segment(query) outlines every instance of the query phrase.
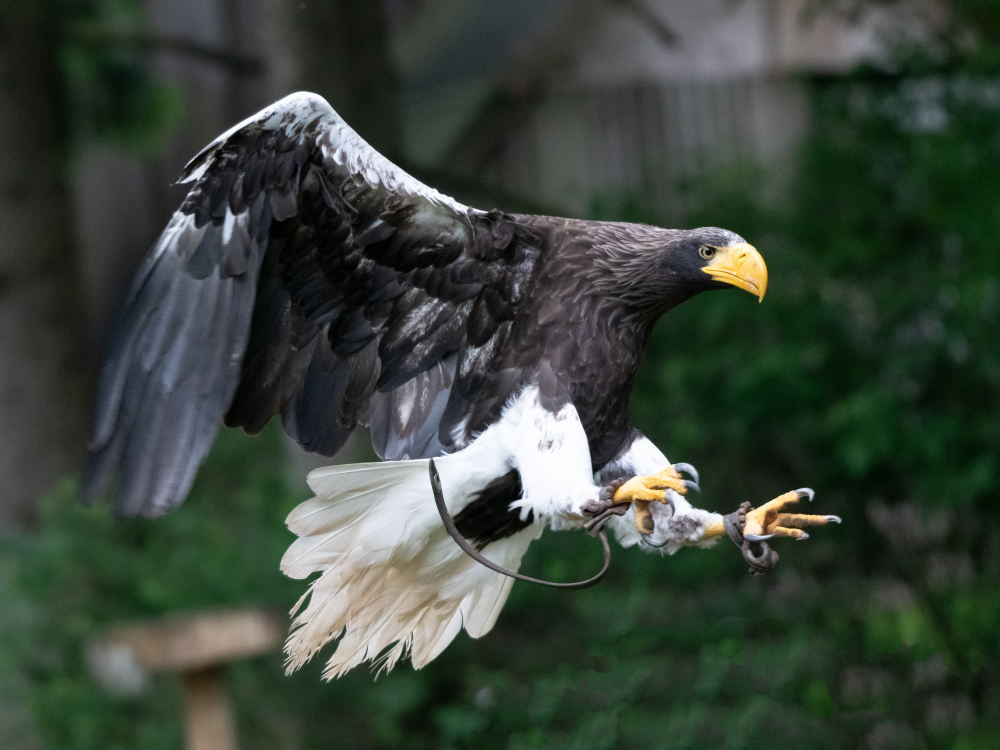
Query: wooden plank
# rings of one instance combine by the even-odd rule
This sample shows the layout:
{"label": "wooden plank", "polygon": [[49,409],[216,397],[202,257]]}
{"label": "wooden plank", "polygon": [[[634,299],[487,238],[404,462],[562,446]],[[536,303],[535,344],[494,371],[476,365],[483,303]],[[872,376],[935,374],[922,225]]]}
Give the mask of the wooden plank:
{"label": "wooden plank", "polygon": [[103,647],[110,652],[128,649],[138,665],[149,672],[197,670],[235,660],[269,653],[279,648],[283,640],[286,628],[284,618],[272,612],[256,609],[199,613],[194,615],[171,617],[148,623],[138,623],[116,628],[106,633],[97,643],[94,652],[99,654]]}

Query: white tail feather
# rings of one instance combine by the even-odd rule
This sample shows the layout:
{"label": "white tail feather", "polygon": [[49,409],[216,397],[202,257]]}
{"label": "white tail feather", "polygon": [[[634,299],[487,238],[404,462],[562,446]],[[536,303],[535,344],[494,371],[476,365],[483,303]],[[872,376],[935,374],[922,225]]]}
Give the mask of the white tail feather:
{"label": "white tail feather", "polygon": [[[297,507],[287,518],[288,527],[299,536],[282,559],[282,571],[298,580],[321,572],[292,612],[296,615],[286,647],[289,673],[300,667],[326,644],[342,635],[323,675],[330,680],[367,661],[379,662],[388,672],[409,650],[414,667],[421,667],[439,655],[464,626],[472,637],[480,637],[492,629],[514,581],[482,566],[467,556],[446,533],[433,501],[426,459],[324,468],[312,472],[307,480],[317,496]],[[478,490],[510,469],[502,458],[491,457],[489,447],[472,445],[469,449],[436,459],[449,511],[458,513]],[[491,544],[482,551],[490,560],[516,571],[530,542],[541,534],[542,526],[533,525],[510,537]]]}

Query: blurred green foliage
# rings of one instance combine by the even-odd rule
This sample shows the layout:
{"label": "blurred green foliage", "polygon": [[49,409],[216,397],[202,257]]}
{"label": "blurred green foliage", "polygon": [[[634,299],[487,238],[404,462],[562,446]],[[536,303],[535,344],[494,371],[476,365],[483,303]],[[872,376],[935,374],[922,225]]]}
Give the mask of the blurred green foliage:
{"label": "blurred green foliage", "polygon": [[[634,419],[673,459],[691,461],[701,470],[705,507],[727,512],[745,499],[758,503],[796,486],[816,488],[816,511],[843,515],[844,525],[818,529],[808,542],[778,544],[783,561],[771,579],[753,580],[733,547],[683,551],[669,559],[618,549],[608,581],[585,593],[554,591],[517,584],[494,632],[476,642],[463,635],[424,671],[404,664],[376,681],[363,671],[323,684],[318,663],[286,679],[279,655],[234,665],[228,675],[246,748],[846,748],[994,748],[1000,746],[1000,526],[996,514],[1000,445],[1000,199],[1000,58],[987,41],[975,48],[905,56],[892,75],[869,68],[844,77],[806,81],[814,117],[796,172],[774,188],[771,175],[754,168],[733,169],[690,186],[688,225],[722,225],[747,237],[767,258],[772,282],[762,306],[738,293],[704,295],[671,312],[657,329],[633,399]],[[50,748],[179,748],[179,687],[171,676],[157,677],[149,693],[126,699],[103,694],[85,672],[81,646],[106,624],[187,609],[252,603],[288,610],[304,588],[278,573],[278,560],[291,539],[282,518],[303,497],[287,488],[278,433],[273,428],[255,439],[224,432],[183,509],[162,520],[116,522],[104,508],[79,508],[70,485],[46,503],[41,534],[3,542],[0,599],[0,664],[27,697],[43,745]],[[595,541],[578,534],[546,534],[525,559],[524,570],[551,578],[579,577],[600,562]],[[640,197],[597,205],[600,218],[663,221]]]}
{"label": "blurred green foliage", "polygon": [[158,77],[145,50],[147,37],[146,21],[143,5],[139,0],[43,0],[51,3],[59,42],[59,60],[63,76],[68,136],[76,138],[93,139],[116,146],[140,157],[156,156],[166,136],[178,122],[182,111],[182,100],[179,92]]}

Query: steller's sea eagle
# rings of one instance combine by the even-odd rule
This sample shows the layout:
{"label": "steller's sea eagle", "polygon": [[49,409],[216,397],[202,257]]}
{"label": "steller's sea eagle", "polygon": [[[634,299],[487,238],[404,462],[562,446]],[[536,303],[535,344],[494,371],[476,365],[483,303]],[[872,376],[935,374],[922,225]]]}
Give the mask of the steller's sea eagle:
{"label": "steller's sea eagle", "polygon": [[[671,553],[684,546],[707,546],[732,529],[723,516],[692,507],[684,495],[698,477],[688,465],[674,465],[628,421],[629,396],[652,326],[664,312],[704,290],[739,287],[763,299],[768,275],[761,255],[738,235],[722,229],[669,230],[642,225],[511,214],[471,209],[415,180],[368,146],[320,96],[301,93],[289,96],[223,134],[189,162],[179,181],[193,186],[138,272],[103,369],[82,496],[93,500],[116,474],[115,509],[123,515],[159,516],[182,503],[222,421],[255,434],[276,414],[290,436],[307,450],[333,457],[359,423],[370,427],[375,450],[386,462],[319,469],[308,477],[316,496],[293,511],[287,524],[298,537],[283,558],[282,570],[296,579],[319,573],[299,605],[286,650],[292,670],[339,636],[325,674],[335,677],[368,660],[391,668],[408,650],[416,668],[436,657],[463,627],[475,638],[490,631],[514,581],[473,561],[448,534],[436,509],[427,470],[433,458],[454,525],[488,560],[512,570],[544,528],[576,529],[599,518],[623,545]],[[782,513],[785,506],[812,492],[800,489],[741,516],[736,542],[778,536],[805,538],[802,527],[838,519]]]}

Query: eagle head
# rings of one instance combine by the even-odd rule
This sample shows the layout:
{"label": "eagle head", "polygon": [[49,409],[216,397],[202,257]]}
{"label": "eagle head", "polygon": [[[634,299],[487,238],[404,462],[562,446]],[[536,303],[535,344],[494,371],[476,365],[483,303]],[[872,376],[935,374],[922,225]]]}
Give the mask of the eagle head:
{"label": "eagle head", "polygon": [[605,292],[654,317],[703,291],[736,287],[749,292],[762,300],[766,291],[768,280],[767,267],[759,252],[738,235],[725,229],[706,227],[688,230],[671,230],[636,224],[608,223],[603,226],[595,247],[600,249],[596,264],[606,272],[609,283],[600,285]]}
{"label": "eagle head", "polygon": [[671,232],[657,259],[659,268],[655,271],[665,289],[690,296],[701,291],[726,288],[732,286],[749,292],[762,301],[766,291],[768,280],[767,267],[760,253],[740,236],[727,230],[711,227]]}

